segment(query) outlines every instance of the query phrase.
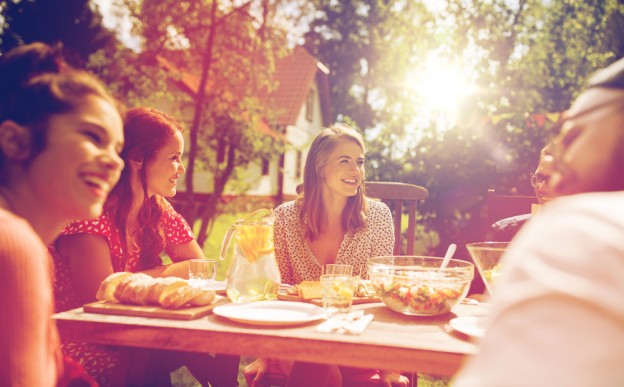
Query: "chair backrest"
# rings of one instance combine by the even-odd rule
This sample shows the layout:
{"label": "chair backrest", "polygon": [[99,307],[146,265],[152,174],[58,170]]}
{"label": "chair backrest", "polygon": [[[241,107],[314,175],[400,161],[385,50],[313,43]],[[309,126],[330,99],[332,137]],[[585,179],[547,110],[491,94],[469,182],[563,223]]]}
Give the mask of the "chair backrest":
{"label": "chair backrest", "polygon": [[494,189],[488,189],[486,198],[487,214],[486,218],[488,223],[488,227],[499,220],[517,215],[528,214],[532,212],[532,205],[538,203],[536,196],[512,195],[497,195]]}
{"label": "chair backrest", "polygon": [[401,227],[404,202],[407,203],[408,223],[406,237],[407,241],[405,255],[413,255],[416,229],[417,202],[428,198],[428,192],[426,188],[417,185],[394,182],[366,182],[366,196],[372,198],[381,200],[390,206],[393,211],[395,240],[394,255],[402,255],[402,236]]}

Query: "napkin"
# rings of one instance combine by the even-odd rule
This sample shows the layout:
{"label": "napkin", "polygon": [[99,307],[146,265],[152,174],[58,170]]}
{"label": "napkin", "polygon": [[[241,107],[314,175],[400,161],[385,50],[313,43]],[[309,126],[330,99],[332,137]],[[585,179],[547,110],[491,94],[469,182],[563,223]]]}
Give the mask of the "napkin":
{"label": "napkin", "polygon": [[339,314],[332,316],[316,327],[318,332],[327,333],[349,334],[356,335],[363,333],[374,317],[372,314],[364,315],[363,310],[360,310],[345,314]]}

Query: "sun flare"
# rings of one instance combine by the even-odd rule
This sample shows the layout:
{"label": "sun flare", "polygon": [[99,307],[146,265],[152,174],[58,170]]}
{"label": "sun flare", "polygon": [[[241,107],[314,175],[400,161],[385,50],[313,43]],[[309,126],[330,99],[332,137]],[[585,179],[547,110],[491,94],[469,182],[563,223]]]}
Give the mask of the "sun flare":
{"label": "sun flare", "polygon": [[451,126],[456,123],[458,110],[462,101],[474,92],[474,85],[471,81],[472,77],[469,71],[455,63],[451,63],[433,54],[428,56],[425,65],[419,68],[418,72],[410,75],[408,81],[411,87],[417,94],[419,98],[418,111],[429,119],[445,126]]}

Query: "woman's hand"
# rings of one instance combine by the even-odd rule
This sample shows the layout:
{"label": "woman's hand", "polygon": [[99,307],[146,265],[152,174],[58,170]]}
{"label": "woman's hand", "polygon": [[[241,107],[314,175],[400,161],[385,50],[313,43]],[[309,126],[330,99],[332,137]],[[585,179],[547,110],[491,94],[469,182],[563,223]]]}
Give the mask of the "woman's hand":
{"label": "woman's hand", "polygon": [[182,262],[177,262],[167,265],[160,266],[145,270],[141,271],[142,272],[149,275],[153,277],[177,277],[185,279],[188,279],[189,265],[188,261],[180,261]]}
{"label": "woman's hand", "polygon": [[246,366],[243,370],[243,374],[247,379],[247,376],[251,376],[255,374],[251,387],[257,386],[260,382],[262,377],[267,370],[269,365],[269,358],[259,358],[254,361]]}
{"label": "woman's hand", "polygon": [[409,379],[405,376],[404,376],[397,372],[392,371],[388,371],[380,370],[380,382],[382,386],[390,387],[394,386],[409,387]]}

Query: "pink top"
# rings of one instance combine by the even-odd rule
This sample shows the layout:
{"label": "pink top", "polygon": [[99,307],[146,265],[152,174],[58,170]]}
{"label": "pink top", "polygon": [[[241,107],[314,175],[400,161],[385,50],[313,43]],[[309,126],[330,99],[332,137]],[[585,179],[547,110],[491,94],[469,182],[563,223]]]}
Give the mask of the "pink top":
{"label": "pink top", "polygon": [[[281,275],[281,282],[294,285],[306,280],[313,281],[319,280],[322,270],[321,266],[305,240],[299,216],[300,208],[294,200],[278,206],[275,211],[274,238],[275,252]],[[368,199],[369,208],[367,218],[368,224],[364,229],[354,233],[346,233],[341,244],[336,260],[336,264],[353,264],[353,275],[360,276],[364,279],[367,275],[367,262],[370,257],[392,255],[394,243],[394,232],[392,215],[389,209],[384,203]]]}
{"label": "pink top", "polygon": [[[127,262],[124,262],[124,255],[119,228],[116,226],[108,213],[105,213],[96,219],[73,222],[62,231],[60,235],[87,234],[98,235],[105,238],[110,248],[113,268],[115,272],[125,271],[136,272],[140,251],[133,251],[128,257]],[[63,311],[82,306],[78,301],[72,282],[71,267],[67,259],[59,255],[55,248],[51,246],[50,251],[54,259],[55,273],[55,295],[57,311]],[[178,214],[168,202],[164,201],[166,207],[160,222],[165,234],[167,244],[183,244],[188,243],[194,239],[194,235],[190,227],[180,214]]]}
{"label": "pink top", "polygon": [[0,386],[51,386],[56,385],[58,375],[62,373],[60,363],[61,359],[58,334],[52,318],[53,308],[50,262],[45,246],[28,222],[3,209],[0,209],[0,277],[1,310],[0,317]]}

